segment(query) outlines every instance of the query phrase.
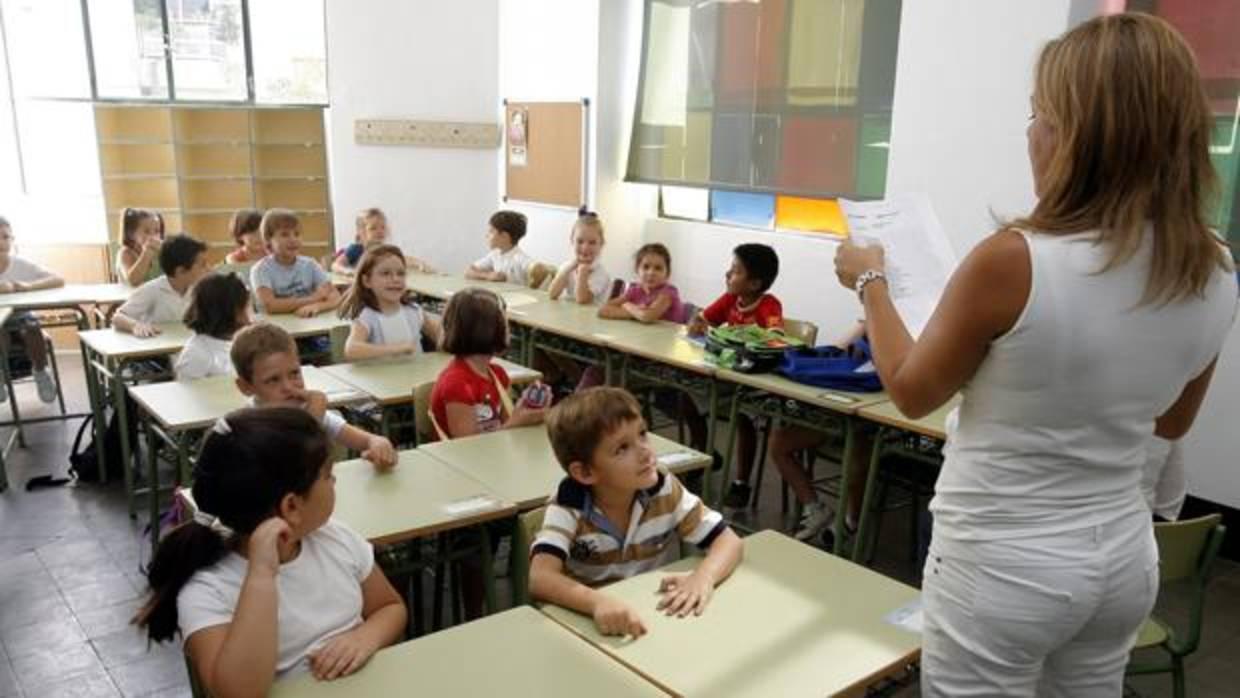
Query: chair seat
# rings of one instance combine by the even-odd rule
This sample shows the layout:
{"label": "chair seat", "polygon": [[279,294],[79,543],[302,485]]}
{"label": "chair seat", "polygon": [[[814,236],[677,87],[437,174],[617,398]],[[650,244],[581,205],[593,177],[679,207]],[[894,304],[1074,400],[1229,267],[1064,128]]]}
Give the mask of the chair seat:
{"label": "chair seat", "polygon": [[1140,649],[1159,646],[1163,644],[1168,638],[1168,632],[1166,626],[1160,621],[1150,616],[1144,623],[1139,631],[1137,639],[1133,649]]}

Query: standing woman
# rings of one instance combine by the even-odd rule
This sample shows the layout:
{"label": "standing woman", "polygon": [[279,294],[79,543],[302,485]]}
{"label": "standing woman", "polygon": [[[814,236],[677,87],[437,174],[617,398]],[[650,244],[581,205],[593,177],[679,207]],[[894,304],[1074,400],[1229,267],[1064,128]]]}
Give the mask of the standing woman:
{"label": "standing woman", "polygon": [[1130,647],[1158,592],[1157,551],[1140,487],[1144,451],[1152,433],[1173,440],[1187,433],[1204,398],[1217,356],[1235,315],[1237,288],[1230,257],[1207,225],[1216,180],[1208,156],[1212,119],[1193,56],[1178,33],[1158,18],[1124,13],[1088,21],[1045,46],[1037,65],[1028,146],[1038,202],[1029,216],[1008,223],[973,249],[953,275],[931,320],[917,342],[909,336],[888,295],[881,249],[842,244],[834,261],[840,282],[860,293],[876,365],[893,402],[909,417],[923,416],[961,392],[958,427],[950,438],[933,502],[934,537],[924,573],[923,696],[1119,696]]}

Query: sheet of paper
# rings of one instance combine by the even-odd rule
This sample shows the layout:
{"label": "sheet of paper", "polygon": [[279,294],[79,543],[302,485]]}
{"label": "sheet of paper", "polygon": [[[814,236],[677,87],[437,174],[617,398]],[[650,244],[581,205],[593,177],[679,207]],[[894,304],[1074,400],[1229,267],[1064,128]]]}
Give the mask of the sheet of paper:
{"label": "sheet of paper", "polygon": [[860,245],[877,244],[884,246],[887,281],[892,299],[910,334],[917,339],[933,312],[948,280],[956,265],[956,258],[926,194],[906,194],[880,201],[859,202],[840,199],[840,205],[848,220],[851,240]]}
{"label": "sheet of paper", "polygon": [[484,511],[496,508],[501,504],[492,497],[485,495],[478,495],[445,504],[442,507],[443,511],[451,516],[461,516],[480,511]]}

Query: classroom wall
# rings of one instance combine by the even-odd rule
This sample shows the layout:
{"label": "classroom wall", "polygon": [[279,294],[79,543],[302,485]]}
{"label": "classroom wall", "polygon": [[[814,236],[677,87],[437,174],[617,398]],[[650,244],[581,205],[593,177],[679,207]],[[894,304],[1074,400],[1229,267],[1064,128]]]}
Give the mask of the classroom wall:
{"label": "classroom wall", "polygon": [[481,253],[486,215],[494,208],[498,195],[497,149],[463,149],[357,145],[352,141],[355,118],[404,118],[498,123],[498,66],[499,0],[454,0],[450,2],[408,2],[404,0],[368,0],[364,3],[326,0],[329,101],[328,148],[337,245],[352,241],[356,210],[375,205],[387,211],[396,242],[408,252],[427,259],[443,270],[459,270]]}

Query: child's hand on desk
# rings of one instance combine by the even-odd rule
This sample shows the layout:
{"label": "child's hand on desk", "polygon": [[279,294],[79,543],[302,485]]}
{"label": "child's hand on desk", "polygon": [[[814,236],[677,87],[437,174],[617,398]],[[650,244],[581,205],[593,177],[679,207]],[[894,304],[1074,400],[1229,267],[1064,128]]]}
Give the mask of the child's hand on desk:
{"label": "child's hand on desk", "polygon": [[311,304],[303,305],[295,310],[295,315],[302,318],[311,318],[318,314],[319,310],[317,303],[309,303]]}
{"label": "child's hand on desk", "polygon": [[508,422],[508,426],[513,427],[519,427],[535,425],[543,422],[547,408],[533,408],[522,405],[518,405],[514,409],[511,417]]}
{"label": "child's hand on desk", "polygon": [[674,615],[682,618],[692,613],[696,616],[700,616],[712,598],[715,585],[706,575],[695,572],[690,574],[667,576],[661,582],[659,592],[663,596],[656,608],[669,616]]}
{"label": "child's hand on desk", "polygon": [[159,328],[147,323],[141,322],[136,322],[133,326],[132,331],[133,335],[140,338],[148,338],[156,336],[161,332]]}
{"label": "child's hand on desk", "polygon": [[361,453],[361,457],[370,462],[379,470],[389,470],[397,464],[397,454],[392,444],[387,438],[380,436],[371,436],[366,450]]}
{"label": "child's hand on desk", "polygon": [[619,600],[600,594],[601,598],[594,607],[593,619],[599,632],[606,636],[623,636],[627,635],[636,638],[646,634],[647,630],[636,610]]}
{"label": "child's hand on desk", "polygon": [[311,653],[308,657],[313,675],[319,680],[331,680],[352,674],[362,667],[379,648],[356,629],[333,638],[323,647]]}

